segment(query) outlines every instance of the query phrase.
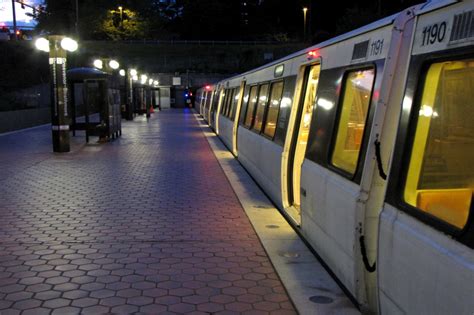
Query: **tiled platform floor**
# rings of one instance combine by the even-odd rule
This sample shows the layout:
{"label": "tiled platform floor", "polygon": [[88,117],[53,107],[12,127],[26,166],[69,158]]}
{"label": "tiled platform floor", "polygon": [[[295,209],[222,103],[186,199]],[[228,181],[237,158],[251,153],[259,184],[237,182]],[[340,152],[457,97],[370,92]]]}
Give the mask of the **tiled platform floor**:
{"label": "tiled platform floor", "polygon": [[127,314],[138,312],[148,314],[168,313],[219,314],[294,314],[295,310],[238,201],[191,112],[180,110],[158,112],[148,123],[143,117],[124,124],[122,138],[107,144],[84,144],[84,136],[73,139],[72,153],[57,154],[51,153],[50,130],[46,127],[0,136],[0,314],[102,314],[106,313]]}

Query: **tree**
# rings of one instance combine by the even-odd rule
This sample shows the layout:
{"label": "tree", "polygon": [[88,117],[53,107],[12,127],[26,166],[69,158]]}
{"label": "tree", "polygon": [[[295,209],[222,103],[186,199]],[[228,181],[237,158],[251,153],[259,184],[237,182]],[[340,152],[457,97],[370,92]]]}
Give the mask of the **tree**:
{"label": "tree", "polygon": [[74,8],[71,1],[44,0],[44,11],[39,12],[36,18],[38,23],[36,29],[44,32],[60,34],[72,34],[74,31]]}
{"label": "tree", "polygon": [[100,31],[108,38],[114,40],[124,40],[133,39],[144,38],[147,22],[140,17],[137,12],[128,9],[124,9],[121,13],[117,10],[109,10],[102,22],[100,27]]}

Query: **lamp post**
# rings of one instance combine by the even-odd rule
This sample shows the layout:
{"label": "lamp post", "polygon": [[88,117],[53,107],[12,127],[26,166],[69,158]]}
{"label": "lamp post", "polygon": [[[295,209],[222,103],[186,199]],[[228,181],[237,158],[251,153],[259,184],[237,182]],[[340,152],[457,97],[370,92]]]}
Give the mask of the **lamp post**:
{"label": "lamp post", "polygon": [[120,26],[123,27],[123,7],[121,6],[118,7],[120,14],[120,22],[121,20]]}
{"label": "lamp post", "polygon": [[306,17],[308,9],[309,8],[305,7],[303,9],[304,20],[303,35],[303,42],[306,42]]}
{"label": "lamp post", "polygon": [[133,106],[133,79],[134,75],[137,75],[137,71],[134,69],[124,70],[125,84],[126,105],[125,116],[126,120],[133,120],[133,111],[134,113]]}
{"label": "lamp post", "polygon": [[47,38],[38,38],[35,43],[37,49],[47,52],[49,52],[49,60],[51,79],[52,104],[51,109],[53,152],[70,152],[70,147],[69,127],[70,121],[68,106],[68,94],[66,72],[67,51],[74,52],[78,47],[77,41],[61,35],[52,35]]}

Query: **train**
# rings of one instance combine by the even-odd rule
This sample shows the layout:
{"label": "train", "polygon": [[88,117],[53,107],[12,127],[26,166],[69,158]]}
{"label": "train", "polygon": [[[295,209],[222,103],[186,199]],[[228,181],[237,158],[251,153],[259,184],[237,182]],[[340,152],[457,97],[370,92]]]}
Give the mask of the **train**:
{"label": "train", "polygon": [[474,188],[474,24],[474,1],[439,0],[419,4],[350,32],[315,45],[260,67],[204,87],[197,91],[196,108],[199,113],[287,219],[318,255],[364,313],[393,314],[474,314],[474,208],[472,200]]}

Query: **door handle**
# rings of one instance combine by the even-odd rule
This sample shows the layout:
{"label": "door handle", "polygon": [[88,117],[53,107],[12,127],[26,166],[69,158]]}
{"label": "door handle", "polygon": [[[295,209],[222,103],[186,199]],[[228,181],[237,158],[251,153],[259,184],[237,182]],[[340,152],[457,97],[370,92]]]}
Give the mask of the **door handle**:
{"label": "door handle", "polygon": [[306,188],[305,190],[302,186],[300,189],[301,196],[302,195],[304,197],[306,197]]}

